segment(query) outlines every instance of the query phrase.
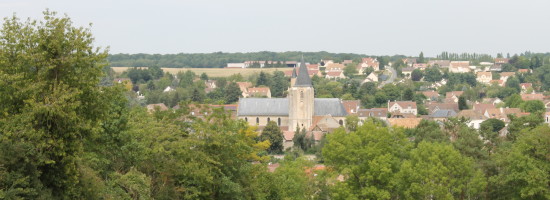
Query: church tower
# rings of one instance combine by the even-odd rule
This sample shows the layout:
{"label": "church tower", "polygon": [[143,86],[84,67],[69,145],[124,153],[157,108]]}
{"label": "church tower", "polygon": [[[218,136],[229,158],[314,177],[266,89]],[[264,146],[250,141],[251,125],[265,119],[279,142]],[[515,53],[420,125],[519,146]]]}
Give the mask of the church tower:
{"label": "church tower", "polygon": [[307,68],[302,55],[302,59],[299,68],[299,72],[296,77],[294,82],[289,89],[288,95],[289,105],[289,130],[295,130],[296,127],[299,127],[300,129],[304,128],[308,131],[312,123],[314,111],[314,90],[311,79],[308,72]]}
{"label": "church tower", "polygon": [[294,67],[292,72],[291,79],[290,87],[293,87],[295,84],[297,77],[296,67]]}

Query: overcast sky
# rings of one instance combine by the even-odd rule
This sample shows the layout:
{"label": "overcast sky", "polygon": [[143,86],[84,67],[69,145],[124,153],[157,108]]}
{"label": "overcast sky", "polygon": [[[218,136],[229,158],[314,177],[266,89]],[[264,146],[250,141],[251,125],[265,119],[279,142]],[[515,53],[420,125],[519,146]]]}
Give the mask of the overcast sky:
{"label": "overcast sky", "polygon": [[550,52],[550,1],[546,0],[385,0],[372,1],[360,0],[182,0],[154,0],[149,1],[129,0],[102,0],[86,1],[64,0],[0,0],[0,12],[3,17],[10,16],[14,13],[21,18],[40,18],[45,8],[69,15],[77,26],[93,23],[92,30],[99,47],[110,46],[110,53],[206,53],[220,51],[227,52],[284,51],[325,51],[339,53],[359,53],[371,55],[389,55],[400,54],[417,56],[421,50],[428,56],[433,56],[443,51],[460,53],[465,52],[489,53],[494,55],[499,52],[519,53],[528,50],[534,52]]}

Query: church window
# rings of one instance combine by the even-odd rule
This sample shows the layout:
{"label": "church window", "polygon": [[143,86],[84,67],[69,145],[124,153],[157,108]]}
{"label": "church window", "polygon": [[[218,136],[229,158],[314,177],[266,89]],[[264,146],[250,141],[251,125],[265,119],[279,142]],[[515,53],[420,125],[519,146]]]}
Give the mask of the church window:
{"label": "church window", "polygon": [[281,118],[278,118],[278,126],[281,126]]}
{"label": "church window", "polygon": [[304,97],[304,94],[302,90],[300,93],[300,101],[304,102],[303,101]]}

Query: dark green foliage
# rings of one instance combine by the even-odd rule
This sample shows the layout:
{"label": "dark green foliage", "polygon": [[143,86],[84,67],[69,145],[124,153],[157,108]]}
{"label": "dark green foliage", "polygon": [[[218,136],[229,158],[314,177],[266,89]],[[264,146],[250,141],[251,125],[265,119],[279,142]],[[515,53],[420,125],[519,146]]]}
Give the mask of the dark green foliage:
{"label": "dark green foliage", "polygon": [[444,133],[442,129],[438,123],[434,121],[422,120],[418,126],[415,129],[411,129],[409,132],[410,136],[414,138],[415,145],[423,141],[432,142],[449,142],[449,137]]}
{"label": "dark green foliage", "polygon": [[525,112],[534,113],[538,112],[540,113],[545,112],[546,109],[543,102],[538,100],[528,100],[530,101],[525,101],[521,104],[520,105],[521,110]]}
{"label": "dark green foliage", "polygon": [[459,110],[464,110],[468,109],[467,101],[466,100],[464,96],[460,96],[458,100],[458,104]]}
{"label": "dark green foliage", "polygon": [[421,80],[423,76],[423,72],[421,70],[417,69],[416,69],[412,71],[411,76],[411,80],[415,81],[419,81]]}
{"label": "dark green foliage", "polygon": [[228,84],[223,91],[224,91],[224,98],[226,103],[233,103],[238,101],[238,100],[242,95],[242,93],[239,87],[236,83],[232,82],[233,83]]}
{"label": "dark green foliage", "polygon": [[432,66],[427,68],[424,73],[424,81],[431,82],[437,82],[442,80],[442,74],[439,69],[440,68],[434,67]]}
{"label": "dark green foliage", "polygon": [[283,136],[282,132],[279,127],[275,121],[270,121],[265,127],[262,131],[260,138],[260,140],[264,141],[266,140],[270,142],[271,144],[267,151],[270,153],[281,153],[283,150]]}

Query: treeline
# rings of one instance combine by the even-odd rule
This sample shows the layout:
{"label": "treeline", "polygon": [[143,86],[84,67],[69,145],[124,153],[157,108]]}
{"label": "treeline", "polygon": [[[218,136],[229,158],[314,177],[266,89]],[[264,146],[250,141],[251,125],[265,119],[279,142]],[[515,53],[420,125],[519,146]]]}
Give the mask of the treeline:
{"label": "treeline", "polygon": [[[296,51],[282,52],[275,52],[263,51],[261,52],[239,53],[231,53],[217,52],[213,53],[173,54],[113,54],[108,56],[109,66],[118,67],[142,67],[155,66],[173,68],[217,68],[226,67],[226,63],[241,63],[247,61],[274,61],[273,66],[280,66],[287,61],[299,61],[303,54],[305,62],[316,63],[322,60],[333,60],[336,62],[341,62],[344,60],[353,60],[360,63],[361,58],[370,56],[362,54],[345,53],[313,52],[300,52]],[[403,58],[406,56],[398,55],[393,56],[387,56],[377,57],[384,65],[389,61]]]}

